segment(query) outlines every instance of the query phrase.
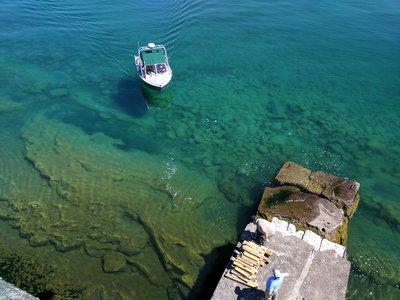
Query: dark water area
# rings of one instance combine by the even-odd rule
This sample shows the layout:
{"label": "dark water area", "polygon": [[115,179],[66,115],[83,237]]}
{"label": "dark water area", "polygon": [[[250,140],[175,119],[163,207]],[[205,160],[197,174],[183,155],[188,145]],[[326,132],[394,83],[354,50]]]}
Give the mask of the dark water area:
{"label": "dark water area", "polygon": [[[58,299],[186,299],[207,298],[223,261],[256,208],[263,190],[285,161],[292,160],[306,167],[353,179],[361,183],[361,204],[350,224],[348,252],[352,264],[347,299],[400,299],[400,142],[400,4],[396,1],[338,1],[331,3],[285,1],[113,1],[1,1],[0,20],[0,129],[0,276],[36,295]],[[160,94],[140,86],[135,73],[133,57],[139,43],[143,45],[152,42],[164,44],[169,52],[174,78],[169,88]]]}

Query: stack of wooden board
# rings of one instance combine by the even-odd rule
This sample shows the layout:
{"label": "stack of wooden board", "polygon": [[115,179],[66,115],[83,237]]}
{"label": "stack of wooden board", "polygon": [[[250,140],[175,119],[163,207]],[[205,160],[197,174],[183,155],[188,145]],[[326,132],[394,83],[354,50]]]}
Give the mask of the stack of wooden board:
{"label": "stack of wooden board", "polygon": [[252,287],[258,287],[257,278],[258,268],[271,261],[266,257],[272,255],[272,250],[269,249],[252,241],[243,241],[239,251],[235,251],[236,257],[232,256],[231,261],[230,267],[225,274],[225,277],[229,278],[245,285]]}

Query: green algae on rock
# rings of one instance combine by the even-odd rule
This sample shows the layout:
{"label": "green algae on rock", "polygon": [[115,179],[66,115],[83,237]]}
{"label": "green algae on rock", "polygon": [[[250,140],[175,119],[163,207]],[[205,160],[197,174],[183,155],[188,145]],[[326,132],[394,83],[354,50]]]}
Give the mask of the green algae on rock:
{"label": "green algae on rock", "polygon": [[[221,209],[215,210],[209,199],[219,195],[218,186],[203,175],[187,169],[184,165],[136,150],[124,151],[119,148],[121,141],[101,133],[87,134],[76,126],[38,116],[23,127],[22,137],[25,142],[24,156],[38,179],[34,193],[22,184],[9,186],[1,194],[0,217],[19,230],[21,236],[29,240],[30,245],[36,247],[52,245],[59,252],[67,253],[80,251],[90,259],[96,259],[110,277],[116,272],[127,278],[132,275],[137,282],[143,282],[142,286],[158,285],[153,294],[157,297],[179,286],[181,294],[187,294],[192,286],[199,283],[198,272],[204,265],[202,254],[210,251],[216,245],[225,243],[229,226],[221,227],[216,220],[226,222]],[[116,297],[116,292],[102,288],[100,283],[88,282],[79,287],[85,291],[85,295],[103,293],[111,298]],[[213,231],[221,240],[209,240],[208,231]],[[128,289],[120,288],[118,293],[129,295]],[[197,178],[196,182],[188,183],[187,178]],[[36,195],[47,195],[43,199]],[[89,285],[100,285],[90,289]],[[215,220],[211,224],[208,219]]]}
{"label": "green algae on rock", "polygon": [[57,299],[75,299],[82,296],[82,290],[76,289],[69,285],[61,279],[59,279],[54,275],[55,271],[53,266],[42,263],[33,256],[19,255],[9,249],[0,248],[0,277],[11,282],[15,282],[18,287],[36,296],[46,295],[50,296],[57,295]]}
{"label": "green algae on rock", "polygon": [[107,273],[118,272],[124,270],[126,266],[126,262],[125,257],[124,255],[118,252],[108,252],[103,258],[103,271]]}

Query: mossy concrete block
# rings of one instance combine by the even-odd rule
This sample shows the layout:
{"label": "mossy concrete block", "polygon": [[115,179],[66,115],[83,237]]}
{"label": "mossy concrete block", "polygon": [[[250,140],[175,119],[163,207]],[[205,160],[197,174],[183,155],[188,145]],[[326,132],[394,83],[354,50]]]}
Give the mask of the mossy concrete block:
{"label": "mossy concrete block", "polygon": [[282,187],[266,187],[263,194],[260,202],[259,207],[258,213],[264,218],[269,219],[267,220],[272,220],[272,216],[268,214],[270,208],[281,203],[285,203],[294,194],[300,192],[299,188],[292,186],[284,186]]}
{"label": "mossy concrete block", "polygon": [[360,184],[355,181],[318,171],[314,172],[295,163],[288,160],[281,168],[275,178],[280,184],[297,186],[313,194],[325,197],[338,207],[343,208],[347,216],[351,217],[357,207],[359,201],[358,194]]}
{"label": "mossy concrete block", "polygon": [[308,224],[316,228],[320,231],[324,233],[328,236],[330,235],[333,237],[336,233],[338,229],[342,224],[343,215],[343,211],[335,206],[335,205],[328,201],[324,200],[322,203],[318,204],[318,216],[314,219],[308,222]]}
{"label": "mossy concrete block", "polygon": [[337,180],[328,185],[321,195],[323,195],[339,207],[344,209],[349,217],[351,217],[356,209],[358,205],[359,199],[357,199],[359,189],[361,185],[357,182],[341,178],[338,178]]}
{"label": "mossy concrete block", "polygon": [[310,170],[290,161],[287,161],[282,167],[274,179],[284,184],[291,184],[296,183],[296,185],[302,186],[306,186],[308,183],[311,172]]}
{"label": "mossy concrete block", "polygon": [[318,171],[314,172],[288,160],[281,168],[275,178],[276,182],[275,187],[266,187],[258,208],[258,215],[269,220],[275,217],[289,221],[295,225],[298,230],[310,230],[320,235],[330,241],[338,243],[345,246],[347,245],[349,219],[354,215],[360,200],[359,192],[360,184],[355,181]]}
{"label": "mossy concrete block", "polygon": [[309,181],[305,184],[307,185],[302,186],[310,192],[318,195],[322,194],[326,187],[326,182],[332,177],[337,177],[321,172],[311,172],[309,176]]}
{"label": "mossy concrete block", "polygon": [[[324,198],[318,197],[317,195],[301,192],[299,188],[291,186],[283,186],[281,187],[271,188],[267,187],[264,192],[261,202],[258,209],[258,214],[266,218],[274,220],[274,217],[290,220],[298,229],[307,230],[311,230],[334,242],[336,241],[339,230],[343,223],[343,211]],[[279,224],[283,228],[279,231],[287,231],[289,225],[287,224]]]}

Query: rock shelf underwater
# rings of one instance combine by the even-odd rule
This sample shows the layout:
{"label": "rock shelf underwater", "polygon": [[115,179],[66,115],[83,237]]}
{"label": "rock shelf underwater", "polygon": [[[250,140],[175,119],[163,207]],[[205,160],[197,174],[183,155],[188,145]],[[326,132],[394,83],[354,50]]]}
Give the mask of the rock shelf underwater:
{"label": "rock shelf underwater", "polygon": [[[11,225],[19,230],[20,236],[27,239],[32,247],[52,245],[58,252],[83,251],[89,256],[99,260],[98,264],[105,273],[123,272],[120,285],[135,281],[135,293],[139,293],[141,287],[147,290],[149,284],[159,288],[153,288],[154,296],[164,298],[167,290],[180,286],[186,294],[197,280],[198,271],[204,263],[200,254],[209,252],[210,244],[207,235],[197,234],[195,240],[191,237],[198,232],[211,232],[224,238],[219,241],[214,237],[213,243],[224,243],[229,234],[215,222],[225,214],[206,199],[220,194],[216,186],[207,177],[190,170],[175,161],[173,174],[169,174],[164,162],[156,159],[141,151],[127,153],[117,147],[120,142],[101,134],[86,135],[70,125],[36,117],[22,131],[22,137],[25,141],[24,156],[36,173],[28,176],[32,184],[26,190],[15,184],[9,186],[8,196],[2,196],[1,216]],[[209,220],[205,220],[191,213],[193,209],[208,215]],[[189,185],[185,178],[196,178],[195,184]],[[100,279],[97,284],[91,282],[91,286],[99,286],[100,291],[102,284]],[[114,297],[111,291],[106,291],[107,297]],[[118,292],[123,294],[125,289],[121,287]],[[147,284],[138,284],[144,280]],[[123,277],[129,278],[125,283]]]}

